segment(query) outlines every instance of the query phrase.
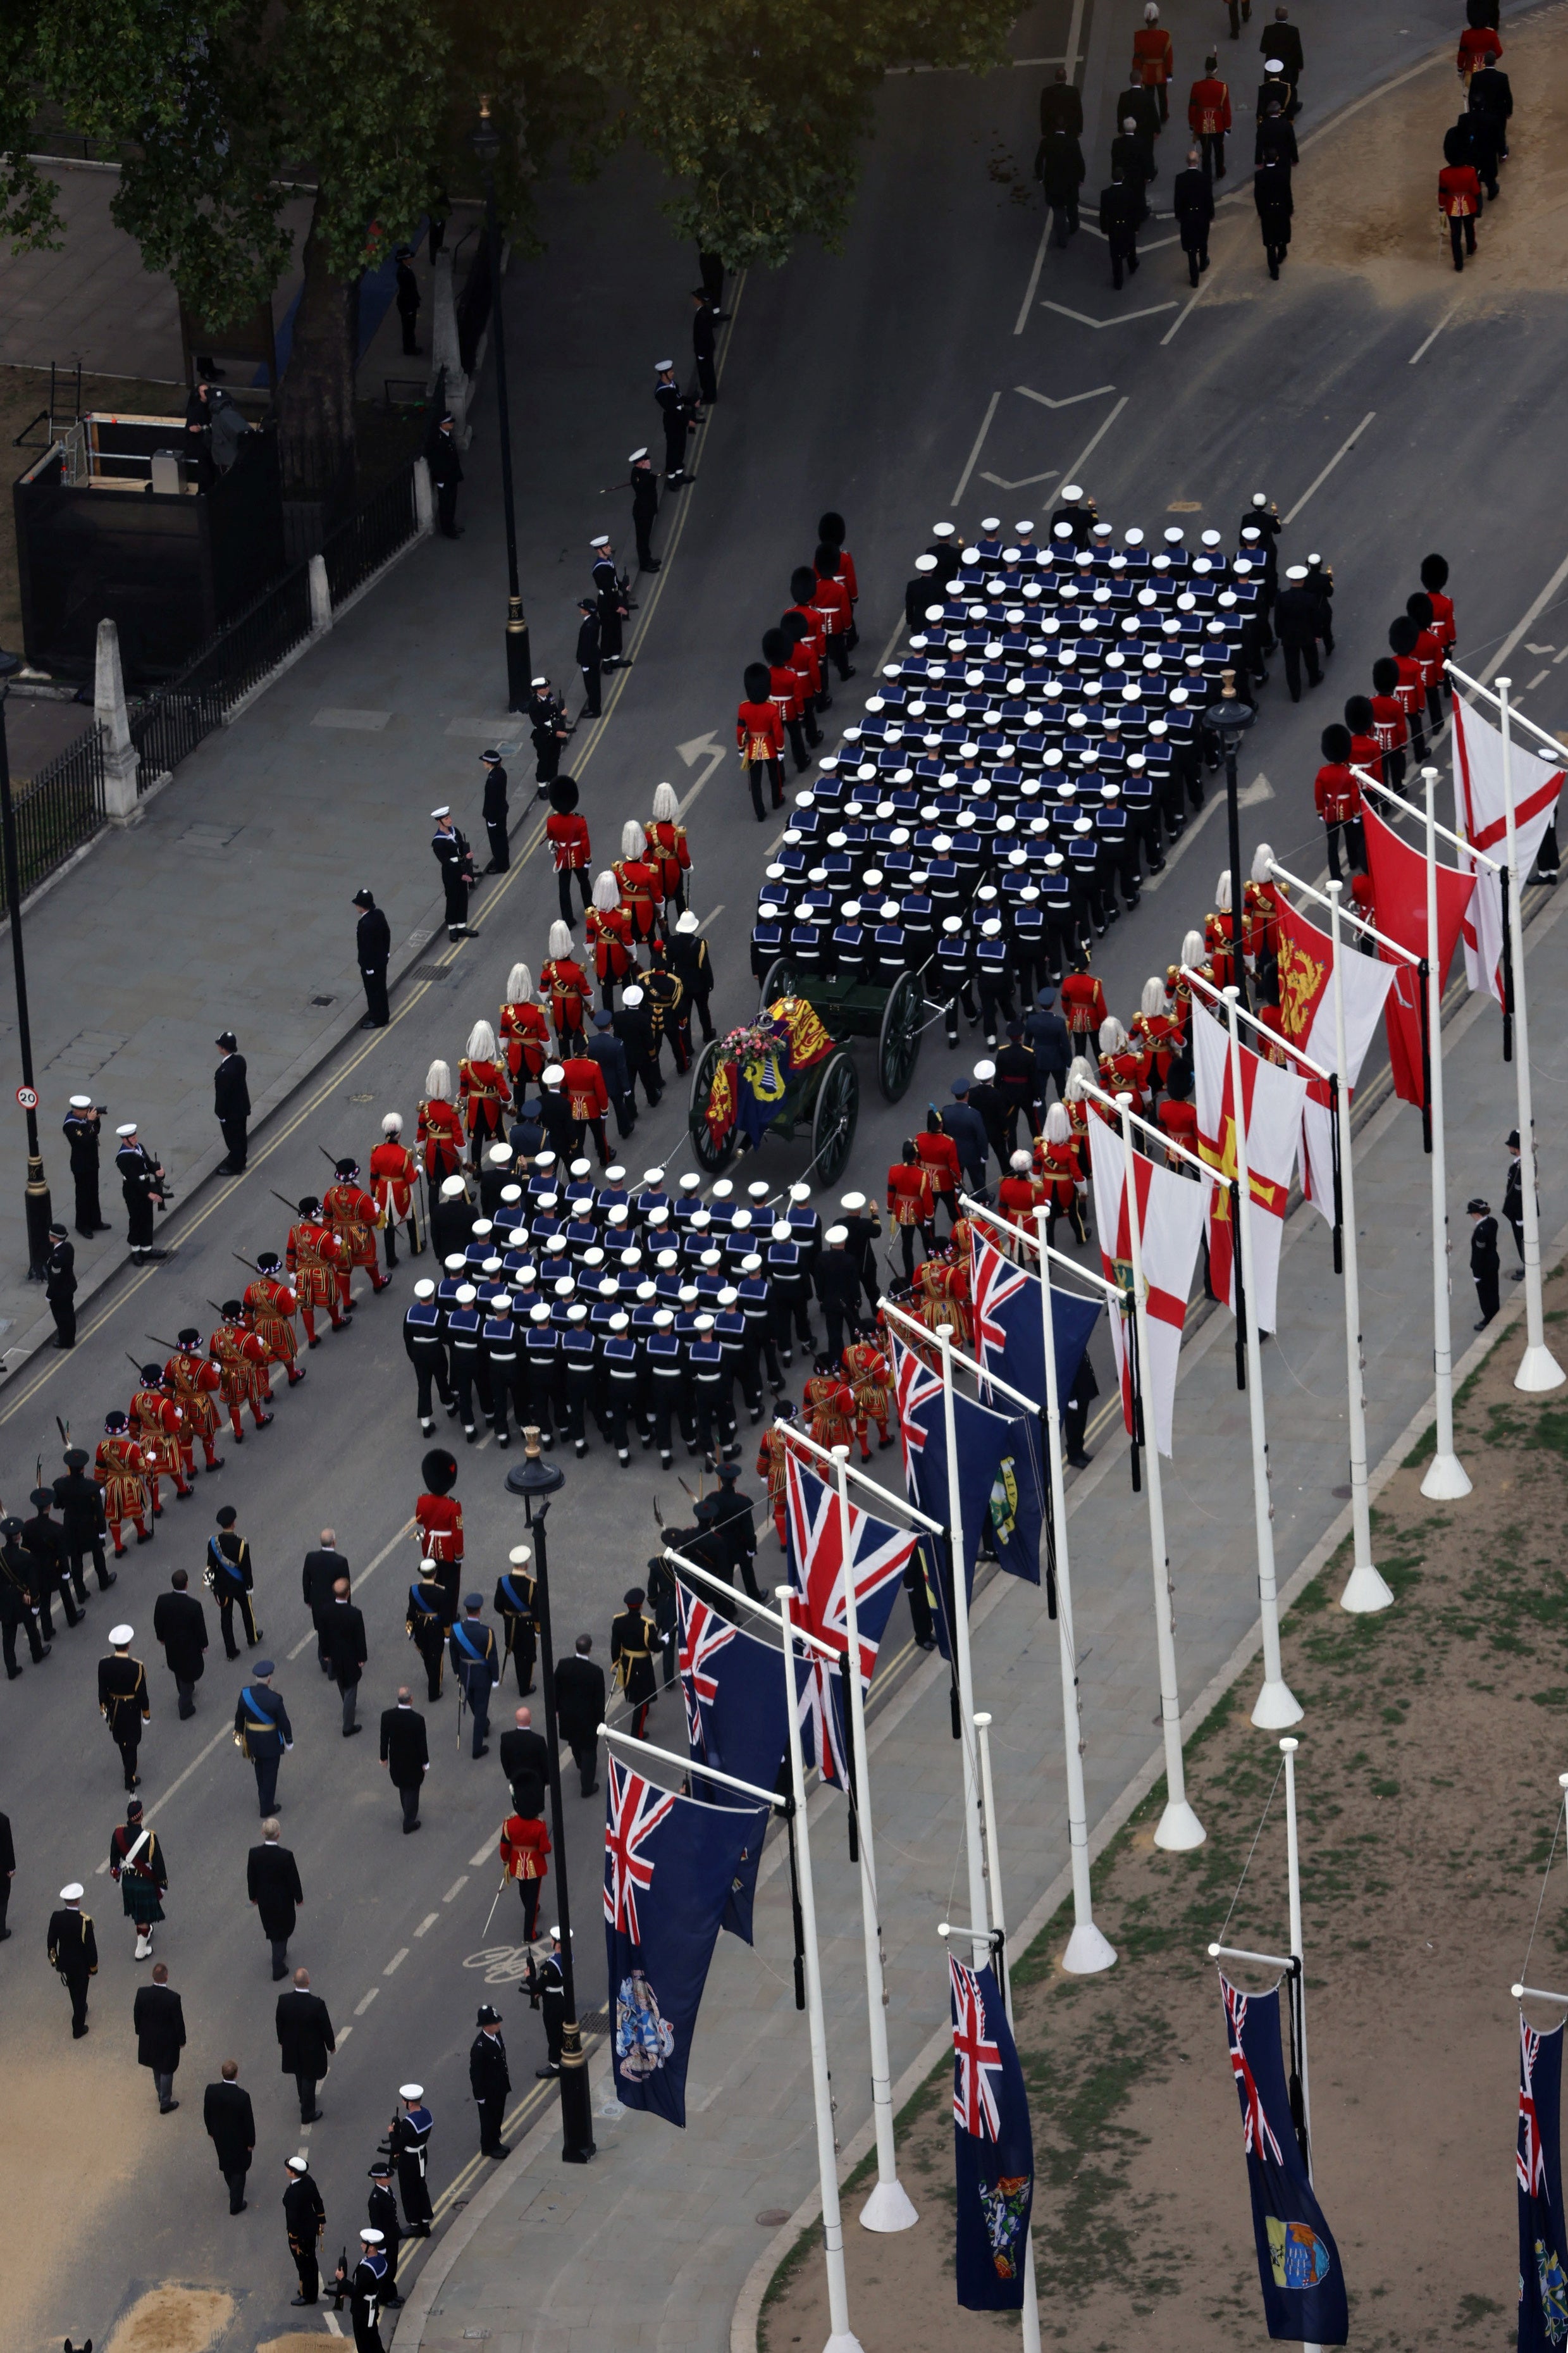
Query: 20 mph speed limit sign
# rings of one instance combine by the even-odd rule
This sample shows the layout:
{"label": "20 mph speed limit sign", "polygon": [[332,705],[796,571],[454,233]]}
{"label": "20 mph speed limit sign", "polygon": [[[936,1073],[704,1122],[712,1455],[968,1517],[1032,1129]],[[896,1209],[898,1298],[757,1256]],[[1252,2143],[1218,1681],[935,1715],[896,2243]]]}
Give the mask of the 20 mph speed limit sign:
{"label": "20 mph speed limit sign", "polygon": [[16,1099],[19,1106],[25,1110],[36,1110],[38,1104],[39,1099],[37,1090],[23,1084],[17,1088]]}

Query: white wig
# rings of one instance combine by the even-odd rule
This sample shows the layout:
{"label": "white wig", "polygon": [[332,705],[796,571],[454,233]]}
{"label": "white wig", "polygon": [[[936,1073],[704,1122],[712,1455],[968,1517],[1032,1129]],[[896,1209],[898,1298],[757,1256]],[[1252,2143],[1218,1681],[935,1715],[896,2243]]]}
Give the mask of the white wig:
{"label": "white wig", "polygon": [[1268,884],[1272,879],[1269,869],[1274,856],[1270,843],[1263,842],[1258,845],[1253,860],[1250,880],[1256,884]]}
{"label": "white wig", "polygon": [[1048,1145],[1059,1145],[1068,1143],[1071,1137],[1071,1123],[1064,1103],[1058,1102],[1050,1105],[1046,1114],[1045,1137]]}
{"label": "white wig", "polygon": [[1228,913],[1231,908],[1231,887],[1230,873],[1228,868],[1220,871],[1215,887],[1215,907],[1219,913]]}
{"label": "white wig", "polygon": [[384,1115],[381,1123],[383,1134],[395,1137],[401,1134],[404,1123],[402,1115],[395,1112]]}
{"label": "white wig", "polygon": [[1192,970],[1200,970],[1205,959],[1205,948],[1203,934],[1195,929],[1188,931],[1184,935],[1182,944],[1181,963]]}
{"label": "white wig", "polygon": [[1115,1055],[1124,1051],[1128,1041],[1127,1033],[1123,1026],[1115,1016],[1108,1016],[1100,1027],[1099,1044],[1101,1054]]}

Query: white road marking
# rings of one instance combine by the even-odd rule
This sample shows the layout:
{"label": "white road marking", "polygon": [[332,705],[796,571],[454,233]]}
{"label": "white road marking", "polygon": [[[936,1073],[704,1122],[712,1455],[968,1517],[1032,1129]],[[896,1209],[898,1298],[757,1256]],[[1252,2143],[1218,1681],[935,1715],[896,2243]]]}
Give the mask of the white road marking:
{"label": "white road marking", "polygon": [[440,1915],[433,1912],[426,1916],[414,1932],[416,1940],[423,1937],[435,1924],[439,1920]]}
{"label": "white road marking", "polygon": [[387,726],[393,714],[388,711],[338,709],[328,708],[318,711],[310,723],[319,728],[359,732],[379,732]]}
{"label": "white road marking", "polygon": [[1161,340],[1161,349],[1168,346],[1188,317],[1212,284],[1215,272],[1212,269],[1201,279],[1199,286],[1194,289],[1172,326]]}
{"label": "white road marking", "polygon": [[467,1883],[468,1873],[465,1873],[457,1880],[443,1897],[443,1904],[450,1904]]}
{"label": "white road marking", "polygon": [[1078,480],[1087,461],[1128,405],[1130,396],[1121,396],[1088,443],[1066,471],[1066,480]]}
{"label": "white road marking", "polygon": [[1524,691],[1531,691],[1549,677],[1551,665],[1542,669],[1531,680],[1527,683]]}
{"label": "white road marking", "polygon": [[384,1978],[390,1978],[408,1956],[409,1947],[405,1947],[396,1952],[384,1968]]}
{"label": "white road marking", "polygon": [[1058,399],[1022,385],[1013,387],[1016,395],[1053,410],[1058,410],[1112,394],[1117,388],[1111,384]]}
{"label": "white road marking", "polygon": [[1407,364],[1414,366],[1419,362],[1460,307],[1457,301],[1447,311],[1413,354]]}
{"label": "white road marking", "polygon": [[952,508],[958,507],[967,487],[1001,397],[999,390],[992,395],[980,429],[950,503]]}
{"label": "white road marking", "polygon": [[1016,480],[1006,480],[983,469],[980,478],[1000,489],[1010,491],[1058,479],[1060,470],[1051,469],[1040,473]]}
{"label": "white road marking", "polygon": [[[221,1743],[231,1735],[232,1727],[226,1724],[207,1743],[163,1795],[144,1808],[142,1819],[144,1824],[148,1823],[184,1785]],[[102,1875],[110,1869],[107,1858],[97,1868],[97,1875]]]}
{"label": "white road marking", "polygon": [[1177,307],[1174,300],[1106,319],[1095,318],[1050,301],[1043,301],[1040,306],[1097,331],[1129,323],[1144,317],[1155,315]]}
{"label": "white road marking", "polygon": [[724,902],[721,902],[700,920],[699,926],[700,934],[707,929],[708,925],[716,920],[719,914],[723,912]]}
{"label": "white road marking", "polygon": [[339,2321],[331,2310],[326,2310],[322,2316],[327,2330],[337,2337],[342,2337],[343,2332]]}
{"label": "white road marking", "polygon": [[493,1858],[497,1851],[498,1831],[495,1838],[485,1844],[470,1860],[470,1870],[477,1869]]}
{"label": "white road marking", "polygon": [[1374,417],[1377,412],[1368,412],[1284,518],[1282,522],[1287,526],[1293,522],[1318,490],[1354,446]]}
{"label": "white road marking", "polygon": [[684,817],[711,776],[725,761],[727,754],[725,745],[715,742],[713,734],[710,731],[704,737],[677,747],[688,765],[694,765],[698,758],[706,755],[708,765],[679,802],[677,815]]}
{"label": "white road marking", "polygon": [[341,2046],[353,2031],[352,2024],[342,2027],[338,2030],[336,2035],[336,2045],[341,2051]]}
{"label": "white road marking", "polygon": [[1534,642],[1526,640],[1525,650],[1531,654],[1538,657],[1546,654],[1552,653],[1556,650],[1553,642]]}
{"label": "white road marking", "polygon": [[1531,627],[1549,606],[1568,576],[1568,557],[1565,557],[1537,598],[1481,672],[1479,682],[1488,685]]}
{"label": "white road marking", "polygon": [[[1140,259],[1144,255],[1179,242],[1179,233],[1155,240],[1151,243],[1138,245],[1137,251]],[[1080,225],[1083,229],[1101,241],[1109,243],[1108,236],[1093,224],[1085,219]]]}
{"label": "white road marking", "polygon": [[380,1986],[372,1988],[355,2007],[354,2013],[355,2017],[363,2017],[374,2001],[379,1995]]}

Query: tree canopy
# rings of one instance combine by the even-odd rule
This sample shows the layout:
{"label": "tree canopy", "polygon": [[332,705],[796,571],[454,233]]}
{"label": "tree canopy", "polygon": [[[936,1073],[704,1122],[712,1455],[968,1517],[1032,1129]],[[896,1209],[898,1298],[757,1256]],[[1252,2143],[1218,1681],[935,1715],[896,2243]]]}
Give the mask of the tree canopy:
{"label": "tree canopy", "polygon": [[861,0],[847,10],[787,0],[12,0],[0,16],[0,234],[23,248],[58,242],[57,189],[26,152],[40,99],[54,102],[76,130],[120,153],[123,169],[112,212],[153,270],[170,274],[190,312],[216,330],[251,312],[276,287],[290,256],[283,206],[301,185],[313,194],[301,299],[283,393],[284,472],[300,486],[326,478],[353,448],[353,385],[359,279],[456,194],[478,192],[468,137],[486,93],[500,139],[497,197],[513,238],[531,238],[533,179],[548,165],[587,178],[618,142],[636,140],[663,165],[671,185],[665,207],[675,227],[733,267],[782,264],[800,237],[842,241],[878,87],[889,64],[919,62],[982,70],[1002,60],[1012,0]]}

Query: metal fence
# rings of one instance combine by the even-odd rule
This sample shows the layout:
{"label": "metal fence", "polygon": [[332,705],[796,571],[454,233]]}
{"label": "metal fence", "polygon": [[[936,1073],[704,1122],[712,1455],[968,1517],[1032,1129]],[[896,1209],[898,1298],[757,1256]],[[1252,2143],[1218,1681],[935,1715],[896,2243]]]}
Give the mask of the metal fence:
{"label": "metal fence", "polygon": [[322,551],[333,608],[344,601],[418,530],[412,461],[323,542]]}
{"label": "metal fence", "polygon": [[[106,823],[104,801],[103,736],[95,723],[80,738],[14,793],[20,888],[24,896]],[[4,870],[0,866],[0,909],[5,905]]]}

